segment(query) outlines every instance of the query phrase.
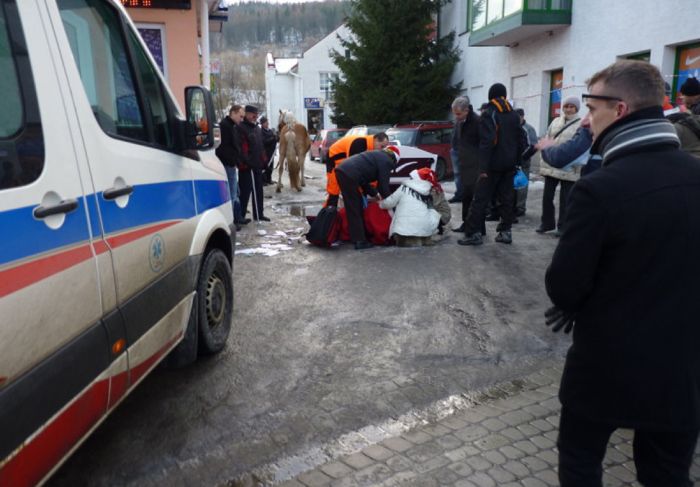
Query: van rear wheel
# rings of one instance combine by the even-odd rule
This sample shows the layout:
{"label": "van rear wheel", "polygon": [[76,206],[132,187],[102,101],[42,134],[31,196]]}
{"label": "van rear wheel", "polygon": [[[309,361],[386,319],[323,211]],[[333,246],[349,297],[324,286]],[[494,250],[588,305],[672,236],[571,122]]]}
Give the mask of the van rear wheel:
{"label": "van rear wheel", "polygon": [[218,249],[212,249],[207,253],[201,268],[197,285],[199,345],[199,355],[208,355],[216,353],[223,349],[230,333],[233,307],[233,288],[231,267],[224,253]]}

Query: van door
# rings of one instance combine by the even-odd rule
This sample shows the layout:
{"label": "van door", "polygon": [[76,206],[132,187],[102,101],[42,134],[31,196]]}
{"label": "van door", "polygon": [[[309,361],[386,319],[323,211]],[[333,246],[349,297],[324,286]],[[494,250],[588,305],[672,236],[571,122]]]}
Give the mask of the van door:
{"label": "van door", "polygon": [[92,228],[96,215],[91,213],[82,185],[76,145],[79,138],[67,116],[64,104],[67,94],[55,71],[55,62],[45,28],[45,16],[35,1],[0,0],[0,485],[24,486],[37,484],[91,427],[103,417],[107,409],[109,382],[99,378],[110,362],[109,346],[102,320],[102,301]]}
{"label": "van door", "polygon": [[195,226],[196,206],[191,164],[194,160],[183,155],[174,127],[179,112],[160,75],[122,11],[111,2],[103,0],[57,0],[52,18],[57,41],[83,136],[105,241],[112,254],[116,281],[117,301],[125,320],[130,369],[130,388],[134,385],[180,337],[191,306],[196,262],[188,257]]}

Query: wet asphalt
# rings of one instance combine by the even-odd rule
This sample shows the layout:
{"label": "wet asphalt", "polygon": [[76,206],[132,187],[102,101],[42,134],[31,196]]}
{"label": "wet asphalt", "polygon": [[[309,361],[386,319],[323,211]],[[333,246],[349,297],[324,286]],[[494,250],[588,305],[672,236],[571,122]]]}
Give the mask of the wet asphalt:
{"label": "wet asphalt", "polygon": [[[273,221],[262,225],[249,224],[239,233],[234,264],[235,311],[231,336],[224,352],[180,370],[157,369],[135,390],[48,482],[49,486],[161,486],[241,485],[274,484],[325,462],[328,458],[380,433],[382,424],[417,421],[432,415],[444,416],[452,403],[473,392],[533,372],[563,357],[571,338],[550,332],[543,324],[543,313],[549,303],[544,290],[544,272],[557,242],[553,236],[535,234],[540,212],[541,182],[531,185],[527,214],[513,227],[513,245],[494,243],[495,223],[488,223],[486,243],[476,249],[455,244],[462,234],[448,232],[434,247],[412,248],[382,247],[356,252],[349,243],[328,250],[307,245],[300,236],[308,228],[304,215],[315,213],[323,202],[324,166],[307,160],[307,187],[300,193],[266,187],[265,212]],[[459,225],[460,209],[453,204],[453,226]],[[444,184],[449,195],[455,185]]]}

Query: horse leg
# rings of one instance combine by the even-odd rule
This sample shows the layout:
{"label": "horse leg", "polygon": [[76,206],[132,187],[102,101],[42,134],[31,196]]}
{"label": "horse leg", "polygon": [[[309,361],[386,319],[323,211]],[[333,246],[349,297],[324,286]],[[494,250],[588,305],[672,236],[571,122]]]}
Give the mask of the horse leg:
{"label": "horse leg", "polygon": [[281,188],[283,187],[282,182],[282,177],[284,169],[285,155],[284,153],[280,151],[279,157],[278,168],[278,181],[276,189],[276,192],[279,193],[281,192]]}
{"label": "horse leg", "polygon": [[[306,153],[302,153],[300,157],[298,152],[297,151],[297,156],[300,162],[301,176],[301,186],[306,186],[304,174],[304,169],[305,165]],[[298,190],[301,191],[301,188]]]}

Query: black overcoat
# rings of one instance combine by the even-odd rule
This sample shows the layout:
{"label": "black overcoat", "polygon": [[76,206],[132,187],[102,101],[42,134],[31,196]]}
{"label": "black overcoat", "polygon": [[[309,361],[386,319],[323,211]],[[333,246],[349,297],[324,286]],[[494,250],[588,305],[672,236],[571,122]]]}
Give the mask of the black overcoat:
{"label": "black overcoat", "polygon": [[661,144],[636,151],[634,146],[605,162],[606,166],[579,180],[570,193],[567,222],[546,275],[547,292],[555,305],[577,314],[572,346],[568,352],[560,392],[562,405],[585,417],[626,427],[666,431],[688,430],[700,427],[700,167],[697,159],[668,144]]}

